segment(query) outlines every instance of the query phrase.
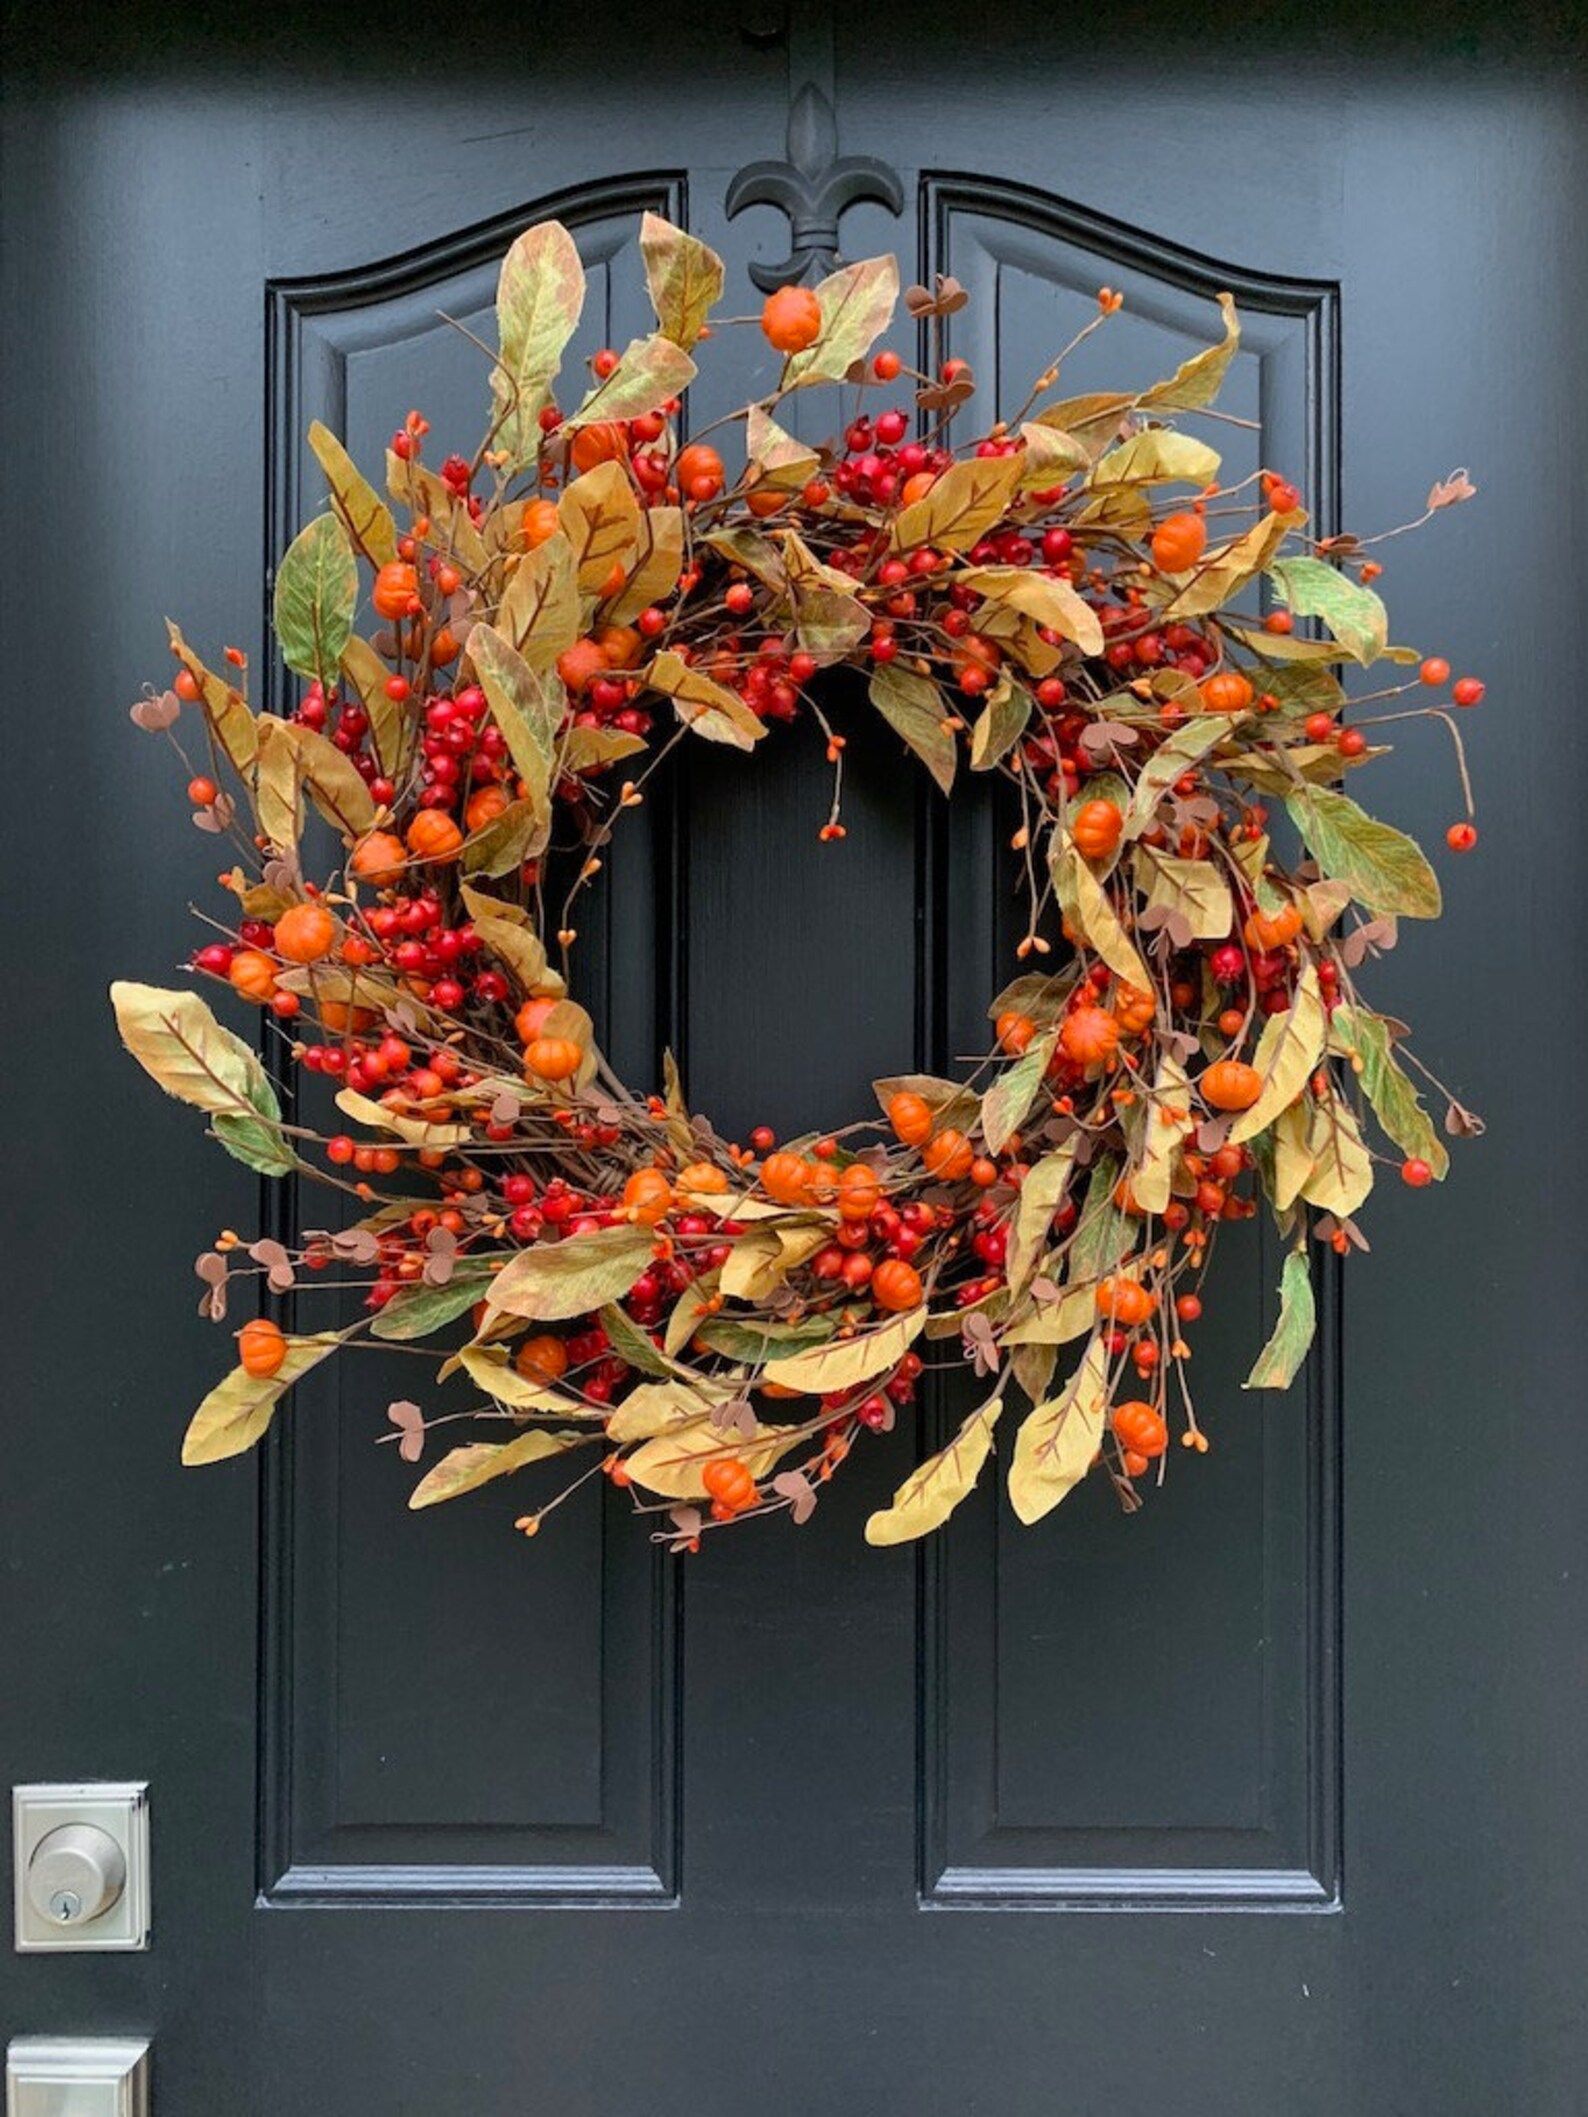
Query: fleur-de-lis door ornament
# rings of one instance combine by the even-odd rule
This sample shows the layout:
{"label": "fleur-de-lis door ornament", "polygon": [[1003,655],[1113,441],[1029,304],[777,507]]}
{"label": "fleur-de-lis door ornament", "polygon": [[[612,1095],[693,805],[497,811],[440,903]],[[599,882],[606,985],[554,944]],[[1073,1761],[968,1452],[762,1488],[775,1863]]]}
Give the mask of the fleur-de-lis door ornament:
{"label": "fleur-de-lis door ornament", "polygon": [[862,200],[884,205],[896,215],[903,211],[904,193],[899,176],[882,161],[868,156],[839,156],[836,120],[831,101],[819,86],[807,79],[792,101],[787,130],[787,160],[751,162],[735,176],[725,197],[729,219],[750,205],[772,205],[787,215],[790,225],[790,253],[778,264],[751,263],[750,276],[764,292],[829,273],[839,265],[838,236],[840,216]]}

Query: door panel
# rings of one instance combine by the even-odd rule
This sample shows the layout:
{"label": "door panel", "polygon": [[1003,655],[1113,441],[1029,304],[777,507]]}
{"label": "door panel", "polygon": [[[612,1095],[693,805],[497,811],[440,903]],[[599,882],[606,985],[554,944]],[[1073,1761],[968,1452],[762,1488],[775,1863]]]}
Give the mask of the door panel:
{"label": "door panel", "polygon": [[[156,2117],[406,2117],[839,2112],[1334,2117],[1570,2117],[1583,2064],[1581,1528],[1588,1453],[1562,1317],[1574,1313],[1585,1126],[1512,1026],[1542,1018],[1557,1070],[1584,1041],[1583,987],[1556,929],[1583,894],[1583,736],[1572,619],[1585,554],[1562,484],[1584,452],[1582,37],[1573,15],[1421,6],[1391,22],[1286,7],[1210,25],[1150,4],[1083,41],[1048,10],[1009,0],[993,37],[918,8],[633,11],[261,25],[85,0],[67,16],[8,24],[2,295],[12,542],[0,581],[15,700],[6,989],[30,1004],[10,1057],[29,1136],[8,1167],[8,1776],[152,1779],[155,1945],[148,1957],[26,1956],[5,1965],[6,2032],[152,2031]],[[164,760],[121,712],[162,661],[161,611],[265,666],[255,575],[319,490],[301,430],[321,415],[367,459],[413,403],[471,442],[483,365],[436,311],[478,324],[511,233],[548,206],[575,225],[594,288],[583,352],[638,327],[637,213],[654,204],[725,251],[733,314],[792,231],[771,204],[725,218],[733,173],[781,152],[792,93],[810,80],[837,109],[838,149],[885,159],[907,202],[844,215],[844,252],[898,248],[908,274],[954,271],[973,295],[953,332],[1007,410],[1109,281],[1128,303],[1065,376],[1074,389],[1164,373],[1211,332],[1214,291],[1235,291],[1247,330],[1226,401],[1261,430],[1218,429],[1232,474],[1277,461],[1327,524],[1390,525],[1465,457],[1482,501],[1389,550],[1397,633],[1489,678],[1494,709],[1463,724],[1480,777],[1484,847],[1445,869],[1450,920],[1404,941],[1378,988],[1492,1126],[1440,1196],[1375,1198],[1372,1257],[1325,1281],[1326,1329],[1307,1384],[1282,1401],[1240,1395],[1241,1360],[1270,1315],[1276,1256],[1237,1230],[1195,1370],[1213,1442],[1128,1521],[1089,1488],[1034,1532],[1017,1530],[993,1479],[927,1552],[868,1550],[862,1521],[963,1404],[952,1388],[857,1460],[804,1530],[725,1538],[684,1567],[657,1557],[617,1496],[584,1493],[526,1548],[506,1489],[416,1517],[382,1410],[413,1385],[399,1356],[306,1386],[264,1464],[181,1473],[176,1437],[216,1368],[215,1333],[183,1309],[193,1253],[218,1227],[255,1225],[253,1188],[116,1051],[101,995],[112,974],[167,975],[182,905],[210,884]],[[776,732],[755,764],[696,746],[626,823],[584,916],[576,975],[621,1071],[650,1086],[666,1046],[725,1131],[835,1123],[865,1108],[875,1075],[973,1050],[1013,950],[1006,823],[991,798],[941,804],[843,682],[824,702],[851,736],[844,845],[818,846],[828,771],[808,728]],[[1445,763],[1421,740],[1377,766],[1385,812],[1437,844],[1451,805]],[[709,421],[770,379],[755,332],[722,334],[690,413]]]}
{"label": "door panel", "polygon": [[[1126,1524],[1109,1493],[1088,1487],[1036,1529],[1024,1531],[990,1489],[971,1501],[965,1531],[925,1554],[922,1887],[929,1901],[959,1905],[1338,1906],[1339,1782],[1337,1379],[1316,1359],[1294,1403],[1240,1395],[1251,1346],[1262,1341],[1280,1254],[1266,1221],[1220,1256],[1220,1296],[1197,1340],[1197,1400],[1212,1410],[1213,1454],[1168,1461],[1164,1489]],[[1335,527],[1338,466],[1337,287],[1275,279],[1180,248],[1020,185],[924,173],[918,193],[928,272],[955,275],[971,299],[950,324],[949,347],[995,383],[997,417],[1017,418],[1037,370],[1094,317],[1099,284],[1129,284],[1108,374],[1166,375],[1210,339],[1220,290],[1237,296],[1243,338],[1218,404],[1243,425],[1210,425],[1230,486],[1275,463],[1295,464],[1322,528]],[[979,976],[991,992],[1019,937],[1008,895]],[[1088,347],[1060,380],[1065,391],[1103,383],[1100,355]],[[962,966],[960,1049],[970,1049],[982,996]],[[973,826],[969,844],[949,856],[967,877],[988,855]],[[1326,1272],[1324,1346],[1338,1277]]]}

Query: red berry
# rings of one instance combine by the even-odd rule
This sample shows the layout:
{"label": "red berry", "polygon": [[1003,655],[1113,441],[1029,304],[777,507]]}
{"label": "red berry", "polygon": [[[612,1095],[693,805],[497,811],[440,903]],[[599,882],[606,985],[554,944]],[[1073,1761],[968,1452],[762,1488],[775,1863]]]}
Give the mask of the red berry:
{"label": "red berry", "polygon": [[1409,1187],[1418,1188],[1427,1186],[1433,1179],[1433,1172],[1427,1161],[1415,1156],[1404,1161],[1401,1170],[1402,1179]]}
{"label": "red berry", "polygon": [[1423,660],[1419,669],[1419,680],[1425,685],[1433,687],[1441,686],[1447,682],[1450,676],[1450,663],[1442,657],[1430,657]]}
{"label": "red berry", "polygon": [[1470,851],[1477,844],[1478,834],[1476,827],[1468,821],[1451,825],[1446,834],[1446,841],[1451,850],[1458,853]]}
{"label": "red berry", "polygon": [[1460,707],[1472,707],[1478,705],[1484,697],[1486,687],[1480,679],[1468,676],[1458,679],[1452,688],[1452,697],[1455,704]]}

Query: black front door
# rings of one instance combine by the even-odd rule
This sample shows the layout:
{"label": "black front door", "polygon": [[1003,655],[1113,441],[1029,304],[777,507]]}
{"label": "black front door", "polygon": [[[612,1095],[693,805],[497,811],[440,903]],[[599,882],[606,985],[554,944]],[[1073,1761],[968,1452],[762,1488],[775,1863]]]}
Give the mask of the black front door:
{"label": "black front door", "polygon": [[[1416,48],[1364,19],[1347,53],[1298,9],[1244,31],[1004,13],[766,10],[260,22],[84,6],[47,26],[12,16],[6,144],[7,523],[11,1065],[6,1753],[10,1779],[146,1777],[152,1784],[155,1946],[147,1956],[24,1956],[7,1974],[6,2032],[152,2033],[155,2117],[325,2112],[347,2117],[974,2111],[1450,2117],[1575,2109],[1582,2062],[1580,1516],[1586,1453],[1563,1343],[1585,1125],[1568,1083],[1583,1007],[1567,924],[1582,896],[1572,490],[1588,427],[1573,373],[1582,329],[1581,50],[1559,12],[1517,49],[1515,17],[1426,7]],[[1097,1481],[1037,1530],[1020,1530],[992,1481],[927,1552],[869,1550],[860,1527],[952,1406],[878,1443],[808,1526],[720,1538],[687,1565],[661,1557],[594,1488],[527,1547],[508,1490],[415,1516],[375,1398],[306,1385],[263,1462],[181,1472],[180,1427],[217,1369],[190,1262],[220,1227],[256,1225],[254,1191],[116,1052],[103,989],[113,974],[165,980],[212,860],[124,707],[163,665],[162,613],[264,660],[257,582],[317,493],[301,434],[322,417],[367,461],[413,404],[445,445],[476,438],[479,358],[437,315],[480,319],[506,242],[547,212],[575,230],[591,281],[588,341],[622,344],[643,321],[635,235],[646,207],[692,226],[727,256],[733,312],[757,302],[747,270],[813,238],[794,191],[725,216],[735,173],[782,154],[794,100],[804,141],[879,160],[841,226],[847,256],[897,249],[907,278],[952,271],[970,291],[953,344],[1012,397],[1113,284],[1128,298],[1092,383],[1162,374],[1217,332],[1216,293],[1234,292],[1248,328],[1228,392],[1227,466],[1281,465],[1327,521],[1390,525],[1463,460],[1482,499],[1393,557],[1397,629],[1489,677],[1494,711],[1474,732],[1485,846],[1447,878],[1450,918],[1399,950],[1385,993],[1492,1126],[1442,1194],[1382,1196],[1304,1385],[1282,1400],[1238,1392],[1278,1263],[1254,1228],[1198,1365],[1215,1450],[1128,1521]],[[759,761],[693,756],[615,855],[614,885],[587,923],[584,997],[627,1078],[653,1083],[664,1042],[723,1129],[834,1123],[866,1106],[871,1078],[967,1052],[1010,961],[993,817],[939,807],[884,739],[855,740],[844,847],[817,844],[827,785],[819,749],[790,731]],[[1437,843],[1448,784],[1421,743],[1381,766],[1384,810]]]}

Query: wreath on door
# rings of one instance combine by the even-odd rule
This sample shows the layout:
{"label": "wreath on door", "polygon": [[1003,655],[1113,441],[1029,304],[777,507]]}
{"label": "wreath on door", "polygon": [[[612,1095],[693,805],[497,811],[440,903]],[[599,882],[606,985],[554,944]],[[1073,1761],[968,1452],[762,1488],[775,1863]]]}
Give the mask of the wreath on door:
{"label": "wreath on door", "polygon": [[[1356,1221],[1381,1168],[1420,1188],[1448,1167],[1401,1025],[1366,1002],[1357,975],[1441,899],[1424,852],[1346,792],[1397,723],[1431,718],[1451,733],[1466,807],[1447,840],[1460,853],[1476,841],[1456,715],[1484,686],[1389,640],[1373,539],[1312,536],[1303,493],[1274,469],[1232,484],[1199,433],[1240,341],[1227,295],[1219,338],[1161,381],[1060,395],[1123,299],[1109,288],[1015,413],[957,441],[977,378],[945,349],[945,322],[968,298],[951,278],[906,290],[924,367],[883,346],[900,290],[891,257],[773,293],[753,318],[781,363],[769,393],[682,444],[677,421],[725,274],[704,243],[650,215],[640,240],[657,329],[592,359],[575,403],[552,395],[585,295],[576,244],[555,221],[528,228],[502,263],[488,430],[474,456],[428,461],[420,412],[391,437],[382,495],[323,425],[309,432],[329,493],[276,568],[273,626],[296,696],[280,715],[253,710],[241,651],[206,662],[173,626],[174,681],[131,710],[178,751],[193,823],[228,851],[191,988],[112,987],[122,1041],[249,1168],[325,1193],[324,1223],[286,1241],[225,1233],[197,1259],[204,1313],[220,1325],[250,1278],[306,1325],[329,1289],[359,1291],[356,1321],[318,1330],[255,1316],[236,1331],[237,1362],[192,1416],[182,1457],[206,1464],[257,1443],[289,1387],[329,1357],[400,1344],[469,1393],[463,1410],[391,1403],[385,1436],[422,1469],[409,1504],[425,1508],[534,1465],[542,1484],[516,1526],[532,1534],[586,1477],[624,1487],[655,1539],[694,1551],[707,1530],[781,1513],[803,1523],[855,1447],[913,1405],[929,1373],[964,1366],[983,1379],[977,1407],[866,1525],[879,1545],[934,1530],[975,1484],[1014,1401],[1007,1484],[1017,1516],[1032,1523],[1095,1472],[1133,1509],[1180,1445],[1206,1452],[1189,1379],[1218,1236],[1268,1203],[1286,1247],[1275,1323],[1246,1386],[1289,1386],[1314,1336],[1313,1245],[1365,1249]],[[844,732],[824,713],[819,675],[864,670],[871,704],[950,801],[967,777],[1006,782],[1025,915],[1007,986],[989,999],[987,1055],[951,1078],[908,1074],[876,1082],[876,1106],[822,1137],[726,1139],[689,1106],[670,1060],[658,1094],[635,1093],[612,1073],[574,991],[581,898],[666,754],[691,741],[755,750],[772,722],[794,721],[825,746],[834,791],[818,833],[842,859]],[[204,988],[259,1011],[273,1064],[211,1012]],[[317,1078],[337,1113],[322,1129],[283,1109],[293,1076]],[[841,392],[842,432],[816,446],[799,411],[818,389]],[[1431,491],[1421,521],[1474,491],[1461,471]],[[1442,1090],[1444,1134],[1473,1135],[1479,1121]]]}

